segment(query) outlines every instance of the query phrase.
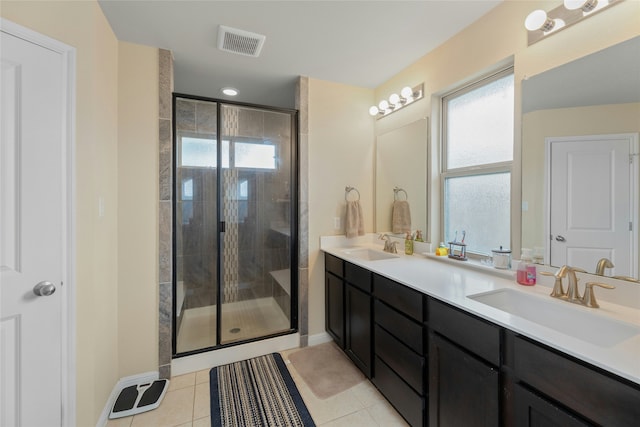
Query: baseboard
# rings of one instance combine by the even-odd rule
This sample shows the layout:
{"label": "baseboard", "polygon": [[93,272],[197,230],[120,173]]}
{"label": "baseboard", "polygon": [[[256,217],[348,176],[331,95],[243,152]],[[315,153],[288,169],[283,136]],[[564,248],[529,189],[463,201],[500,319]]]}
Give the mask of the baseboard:
{"label": "baseboard", "polygon": [[159,379],[159,375],[158,371],[146,372],[148,373],[139,374],[122,378],[117,382],[113,389],[97,423],[95,427],[102,427],[106,426],[110,412],[121,390],[132,385],[148,383]]}
{"label": "baseboard", "polygon": [[308,346],[313,346],[321,344],[332,341],[332,337],[326,332],[322,332],[322,333],[311,335],[308,336]]}

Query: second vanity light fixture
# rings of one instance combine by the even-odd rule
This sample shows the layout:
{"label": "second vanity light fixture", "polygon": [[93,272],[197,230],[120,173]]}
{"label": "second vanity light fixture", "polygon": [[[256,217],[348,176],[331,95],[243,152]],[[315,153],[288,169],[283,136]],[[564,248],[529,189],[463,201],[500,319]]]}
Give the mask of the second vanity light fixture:
{"label": "second vanity light fixture", "polygon": [[422,83],[412,88],[407,86],[402,89],[399,96],[397,93],[393,93],[388,100],[383,100],[379,102],[378,106],[371,106],[369,109],[369,114],[377,118],[381,118],[406,106],[422,98],[424,94],[423,83]]}
{"label": "second vanity light fixture", "polygon": [[624,0],[564,0],[563,4],[547,13],[543,10],[535,10],[528,15],[525,21],[525,27],[528,31],[528,46],[552,34],[591,16],[596,13],[623,1]]}

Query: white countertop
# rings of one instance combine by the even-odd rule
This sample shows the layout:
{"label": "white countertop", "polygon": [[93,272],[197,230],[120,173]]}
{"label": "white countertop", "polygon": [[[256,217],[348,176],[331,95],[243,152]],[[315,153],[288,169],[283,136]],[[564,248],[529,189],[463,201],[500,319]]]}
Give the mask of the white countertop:
{"label": "white countertop", "polygon": [[[397,258],[368,261],[349,255],[345,250],[353,247],[382,249],[382,243],[366,235],[357,239],[347,239],[342,236],[321,237],[321,250],[381,275],[499,325],[634,382],[640,385],[640,309],[598,299],[601,308],[595,309],[581,306],[549,297],[550,288],[546,286],[521,286],[516,283],[514,272],[494,269],[479,265],[474,267],[466,262],[419,253],[409,256],[402,254]],[[594,344],[560,332],[471,299],[466,296],[504,288],[508,288],[545,298],[559,310],[581,310],[593,315],[616,320],[638,329],[638,333],[630,338],[607,347]],[[596,289],[596,295],[617,290]],[[553,278],[539,276],[537,280],[550,280],[553,284]],[[416,250],[421,251],[421,245],[416,245]]]}

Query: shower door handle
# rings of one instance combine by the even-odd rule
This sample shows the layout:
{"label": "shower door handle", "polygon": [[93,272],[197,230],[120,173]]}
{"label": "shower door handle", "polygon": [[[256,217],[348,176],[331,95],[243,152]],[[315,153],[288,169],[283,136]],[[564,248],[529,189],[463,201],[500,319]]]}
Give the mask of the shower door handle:
{"label": "shower door handle", "polygon": [[220,233],[224,233],[226,230],[226,223],[225,221],[221,221],[219,224],[219,231]]}

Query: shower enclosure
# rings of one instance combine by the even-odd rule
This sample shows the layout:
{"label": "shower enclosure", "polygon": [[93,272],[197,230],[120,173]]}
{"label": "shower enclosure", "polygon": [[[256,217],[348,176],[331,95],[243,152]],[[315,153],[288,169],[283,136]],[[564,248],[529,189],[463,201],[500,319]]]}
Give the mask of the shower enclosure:
{"label": "shower enclosure", "polygon": [[174,248],[173,355],[180,356],[208,350],[213,348],[295,332],[297,328],[297,209],[297,115],[294,111],[174,94]]}

